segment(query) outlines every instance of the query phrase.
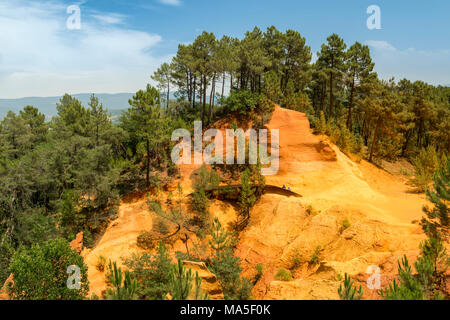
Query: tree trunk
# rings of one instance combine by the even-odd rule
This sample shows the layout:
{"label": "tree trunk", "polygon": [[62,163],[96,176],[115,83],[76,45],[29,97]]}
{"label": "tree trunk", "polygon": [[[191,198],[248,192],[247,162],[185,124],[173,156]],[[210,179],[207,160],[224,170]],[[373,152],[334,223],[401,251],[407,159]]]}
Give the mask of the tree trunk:
{"label": "tree trunk", "polygon": [[320,110],[325,112],[325,105],[324,107],[326,92],[326,83],[325,79],[322,83],[321,101],[321,108]]}
{"label": "tree trunk", "polygon": [[355,84],[354,78],[353,78],[350,95],[349,104],[349,108],[347,120],[347,127],[351,132],[352,128],[352,108],[353,104],[354,88],[354,82]]}
{"label": "tree trunk", "polygon": [[332,116],[333,102],[333,86],[332,88],[333,80],[333,72],[330,72],[330,85],[329,102],[329,118],[330,120]]}
{"label": "tree trunk", "polygon": [[168,113],[169,109],[169,105],[170,89],[170,85],[168,82],[167,97],[166,106],[167,110],[166,110]]}
{"label": "tree trunk", "polygon": [[215,84],[216,74],[214,73],[212,81],[210,96],[210,104],[209,109],[208,122],[208,126],[211,122],[212,117],[213,109],[212,111],[213,105],[213,97],[215,89]]}
{"label": "tree trunk", "polygon": [[202,116],[202,122],[205,123],[206,109],[206,102],[207,84],[207,79],[205,74],[203,77],[203,99]]}
{"label": "tree trunk", "polygon": [[375,145],[377,138],[378,132],[380,125],[380,118],[379,118],[376,123],[376,126],[372,143],[371,148],[370,156],[369,158],[369,162],[372,162],[373,158],[374,151],[375,147]]}
{"label": "tree trunk", "polygon": [[191,102],[191,80],[189,71],[187,71],[186,74],[186,82],[187,94],[187,98],[190,105]]}
{"label": "tree trunk", "polygon": [[197,80],[195,75],[194,74],[193,84],[193,88],[192,103],[192,108],[195,109],[196,92],[196,82]]}
{"label": "tree trunk", "polygon": [[225,79],[225,72],[223,72],[222,87],[221,97],[223,100],[224,94]]}
{"label": "tree trunk", "polygon": [[146,140],[147,162],[146,171],[146,186],[149,187],[150,185],[150,145],[148,137]]}
{"label": "tree trunk", "polygon": [[233,88],[233,75],[230,71],[230,94]]}

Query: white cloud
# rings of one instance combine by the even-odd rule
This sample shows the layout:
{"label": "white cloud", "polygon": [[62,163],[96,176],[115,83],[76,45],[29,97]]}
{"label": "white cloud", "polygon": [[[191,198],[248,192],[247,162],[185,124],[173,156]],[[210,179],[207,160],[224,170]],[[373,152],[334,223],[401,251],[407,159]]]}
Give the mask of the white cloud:
{"label": "white cloud", "polygon": [[450,84],[450,50],[418,50],[414,48],[400,49],[385,41],[369,40],[364,42],[371,48],[371,53],[375,66],[375,71],[379,74],[381,78],[386,79],[394,77],[398,80],[404,78],[414,81],[421,80],[435,85],[442,84]]}
{"label": "white cloud", "polygon": [[116,14],[112,13],[113,14],[102,14],[104,15],[98,14],[99,15],[95,14],[91,16],[96,19],[100,22],[106,24],[123,24],[124,22],[125,16],[124,16],[120,14]]}
{"label": "white cloud", "polygon": [[107,14],[97,13],[90,16],[81,9],[81,30],[67,30],[66,21],[69,16],[66,12],[66,6],[58,0],[37,3],[29,0],[1,0],[0,5],[0,61],[0,78],[1,98],[13,98],[27,96],[46,96],[61,95],[66,92],[72,93],[91,92],[103,93],[126,92],[134,92],[150,81],[150,75],[162,61],[166,61],[170,57],[154,57],[150,50],[161,42],[162,38],[158,35],[126,28],[124,22],[125,17],[117,14]]}
{"label": "white cloud", "polygon": [[176,6],[180,6],[182,4],[180,0],[158,0],[160,3],[168,5]]}
{"label": "white cloud", "polygon": [[392,45],[385,41],[369,40],[364,43],[367,44],[369,46],[379,50],[383,50],[394,51],[396,50]]}

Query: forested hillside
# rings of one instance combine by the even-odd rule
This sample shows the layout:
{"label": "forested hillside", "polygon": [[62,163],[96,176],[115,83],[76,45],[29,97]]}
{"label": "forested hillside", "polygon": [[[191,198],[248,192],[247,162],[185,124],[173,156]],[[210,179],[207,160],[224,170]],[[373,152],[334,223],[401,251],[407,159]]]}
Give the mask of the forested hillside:
{"label": "forested hillside", "polygon": [[[257,166],[247,165],[224,168],[200,169],[189,209],[183,208],[173,198],[164,205],[157,195],[170,180],[179,174],[179,168],[169,159],[172,147],[171,134],[178,127],[193,131],[193,120],[202,120],[205,127],[229,116],[261,128],[269,122],[275,105],[306,113],[316,133],[328,135],[342,151],[377,164],[402,158],[412,163],[415,169],[410,182],[416,192],[424,192],[430,185],[436,171],[448,167],[447,156],[450,146],[450,88],[402,79],[380,80],[375,72],[368,46],[358,43],[348,44],[336,34],[329,35],[313,63],[311,49],[299,32],[292,30],[282,32],[271,26],[264,32],[257,28],[248,32],[240,39],[225,36],[218,40],[213,33],[203,32],[192,44],[180,45],[172,62],[163,64],[152,76],[158,87],[146,85],[129,100],[128,110],[122,114],[117,124],[113,123],[105,106],[93,94],[86,106],[70,95],[63,96],[57,105],[57,115],[48,121],[36,107],[28,106],[17,113],[9,112],[0,123],[0,285],[13,272],[16,283],[11,297],[19,299],[58,297],[73,299],[87,298],[86,270],[82,268],[84,288],[77,294],[59,292],[58,285],[37,275],[27,284],[26,275],[34,269],[37,260],[49,272],[57,272],[47,263],[57,256],[67,265],[81,263],[67,246],[77,233],[83,231],[85,247],[94,246],[110,222],[116,218],[118,204],[124,196],[140,191],[150,192],[148,204],[151,211],[174,224],[187,235],[194,234],[200,238],[211,236],[212,254],[206,261],[209,268],[218,278],[227,299],[250,299],[251,281],[240,276],[239,259],[234,256],[236,234],[225,231],[222,225],[209,214],[211,195],[206,192],[221,182],[217,172],[229,174],[228,179],[240,180],[242,187],[237,201],[240,217],[236,232],[243,229],[253,206],[262,194],[259,186],[265,185]],[[121,299],[163,299],[169,293],[175,299],[188,297],[180,293],[176,277],[184,279],[191,286],[200,280],[186,273],[182,265],[170,265],[165,247],[161,243],[155,256],[144,256],[129,262],[131,273],[125,273],[124,286],[131,289],[124,295],[119,295],[122,284],[122,270],[110,265],[112,288],[107,297]],[[440,171],[445,177],[434,181],[436,190],[440,190],[439,183],[448,185],[448,171]],[[147,264],[154,273],[148,274],[139,267]],[[37,290],[35,284],[44,283],[46,288]],[[196,258],[192,253],[185,252],[185,257]],[[207,298],[196,292],[195,298]],[[143,283],[159,290],[142,287]],[[391,298],[395,293],[385,293]],[[177,99],[170,99],[173,92]]]}

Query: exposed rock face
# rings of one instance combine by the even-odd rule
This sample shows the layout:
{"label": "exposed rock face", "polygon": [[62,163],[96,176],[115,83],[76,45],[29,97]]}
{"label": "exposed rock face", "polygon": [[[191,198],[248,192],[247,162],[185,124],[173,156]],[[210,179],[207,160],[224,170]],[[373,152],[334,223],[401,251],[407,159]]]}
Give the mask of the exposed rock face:
{"label": "exposed rock face", "polygon": [[82,254],[81,253],[83,249],[83,232],[81,232],[77,234],[75,239],[74,240],[70,242],[70,246],[78,252],[78,254]]}
{"label": "exposed rock face", "polygon": [[210,300],[224,300],[224,296],[222,290],[218,281],[215,275],[211,273],[203,262],[199,263],[197,262],[183,261],[183,263],[186,268],[191,270],[194,275],[197,272],[202,281],[201,285],[203,293],[208,293]]}
{"label": "exposed rock face", "polygon": [[0,300],[9,300],[9,296],[7,292],[8,287],[14,284],[14,279],[13,274],[10,274],[10,275],[5,282],[3,286],[0,290]]}
{"label": "exposed rock face", "polygon": [[[312,134],[306,115],[292,110],[287,110],[277,106],[267,129],[279,129],[279,172],[275,175],[266,177],[266,184],[280,187],[285,186],[303,198],[288,197],[281,194],[264,194],[252,210],[248,226],[239,236],[236,253],[242,260],[243,276],[254,280],[257,264],[263,264],[263,275],[257,282],[252,292],[256,299],[338,299],[337,289],[345,272],[364,286],[366,299],[375,299],[379,293],[368,289],[365,283],[369,275],[365,272],[369,266],[379,266],[382,286],[397,274],[397,261],[404,253],[412,258],[418,254],[418,245],[424,238],[419,226],[412,223],[421,219],[423,206],[426,202],[424,196],[408,193],[404,181],[364,161],[357,163],[351,160],[325,137],[320,138]],[[104,275],[95,269],[95,263],[100,255],[119,262],[121,257],[130,256],[133,251],[138,251],[135,240],[142,230],[152,230],[152,219],[146,204],[146,198],[142,197],[129,203],[122,203],[119,209],[119,219],[109,226],[99,244],[92,250],[83,252],[88,267],[91,290],[99,295],[104,286]],[[185,262],[204,279],[202,285],[212,299],[224,299],[216,278],[204,266]],[[237,220],[237,210],[225,202],[214,200],[210,210],[225,226]],[[185,195],[192,192],[191,174],[201,165],[180,165],[181,186]],[[275,281],[274,276],[279,268],[289,269],[294,277],[290,282]],[[172,257],[175,251],[184,251],[186,243],[181,237],[169,248]],[[320,256],[316,264],[310,262],[318,247]]]}
{"label": "exposed rock face", "polygon": [[[414,255],[423,236],[412,232],[414,227],[387,224],[381,221],[370,219],[357,210],[340,206],[336,206],[319,213],[309,214],[299,199],[273,195],[264,195],[253,209],[248,227],[241,235],[236,254],[242,259],[243,275],[253,279],[255,272],[255,266],[261,263],[264,267],[264,274],[254,287],[253,294],[257,299],[338,299],[337,290],[340,284],[339,276],[347,273],[353,276],[360,275],[361,282],[370,276],[365,272],[370,265],[379,266],[386,283],[396,272],[394,263],[401,256],[393,254],[394,251],[409,252]],[[274,281],[274,276],[279,268],[291,269],[295,280],[288,282]],[[312,265],[310,261],[317,248],[320,248],[318,265]],[[379,295],[366,288],[366,297],[372,299]],[[350,225],[344,228],[343,220],[348,220]],[[296,266],[293,261],[294,256],[299,258]]]}

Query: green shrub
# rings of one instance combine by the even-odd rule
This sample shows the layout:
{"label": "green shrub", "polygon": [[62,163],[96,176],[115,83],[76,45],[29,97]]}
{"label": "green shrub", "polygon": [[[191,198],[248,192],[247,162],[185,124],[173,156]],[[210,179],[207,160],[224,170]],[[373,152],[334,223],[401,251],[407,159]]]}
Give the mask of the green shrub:
{"label": "green shrub", "polygon": [[314,216],[320,213],[321,212],[316,210],[311,206],[313,205],[308,205],[306,208],[306,213],[311,216]]}
{"label": "green shrub", "polygon": [[107,261],[106,263],[106,258],[103,256],[99,256],[96,263],[96,269],[101,272],[104,272],[106,267]]}
{"label": "green shrub", "polygon": [[342,225],[341,230],[343,231],[347,229],[351,226],[351,224],[348,219],[346,219],[342,221]]}
{"label": "green shrub", "polygon": [[262,264],[260,263],[255,266],[256,273],[255,277],[254,282],[255,283],[260,280],[263,275],[263,272],[264,268]]}
{"label": "green shrub", "polygon": [[237,91],[232,91],[228,98],[226,99],[225,104],[225,109],[229,112],[238,112],[243,115],[247,115],[251,112],[257,108],[260,98],[259,94],[253,93],[247,90],[241,90]]}
{"label": "green shrub", "polygon": [[301,254],[298,250],[295,250],[291,257],[290,264],[290,269],[292,270],[297,268],[300,267],[303,261],[303,258]]}
{"label": "green shrub", "polygon": [[164,235],[168,234],[170,231],[168,226],[164,219],[158,217],[156,223],[155,230],[160,233]]}
{"label": "green shrub", "polygon": [[310,259],[310,264],[312,265],[316,265],[316,264],[320,263],[320,258],[321,252],[322,250],[320,246],[317,246],[314,251]]}
{"label": "green shrub", "polygon": [[279,281],[291,281],[293,277],[292,276],[291,272],[283,268],[280,268],[275,275],[275,279]]}
{"label": "green shrub", "polygon": [[145,250],[151,250],[155,248],[157,243],[157,242],[153,233],[146,231],[142,231],[137,238],[137,246]]}

